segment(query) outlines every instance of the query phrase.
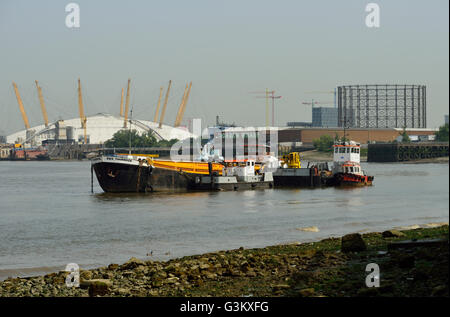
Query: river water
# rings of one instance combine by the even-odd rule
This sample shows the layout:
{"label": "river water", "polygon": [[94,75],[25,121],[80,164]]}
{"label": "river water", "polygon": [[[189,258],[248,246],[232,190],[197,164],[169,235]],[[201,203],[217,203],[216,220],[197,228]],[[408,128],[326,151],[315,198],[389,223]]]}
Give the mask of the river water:
{"label": "river water", "polygon": [[[373,187],[360,188],[284,189],[232,192],[215,192],[172,194],[104,194],[94,178],[94,194],[90,194],[90,162],[85,161],[9,162],[3,160],[0,164],[0,280],[12,276],[27,276],[63,270],[68,263],[77,263],[83,269],[123,262],[134,256],[142,259],[166,260],[170,258],[242,247],[250,248],[292,242],[305,242],[352,232],[378,231],[395,227],[444,222],[449,221],[449,164],[386,164],[370,163],[362,164],[367,173],[375,176]],[[318,227],[318,232],[303,231],[298,229],[313,226]]]}

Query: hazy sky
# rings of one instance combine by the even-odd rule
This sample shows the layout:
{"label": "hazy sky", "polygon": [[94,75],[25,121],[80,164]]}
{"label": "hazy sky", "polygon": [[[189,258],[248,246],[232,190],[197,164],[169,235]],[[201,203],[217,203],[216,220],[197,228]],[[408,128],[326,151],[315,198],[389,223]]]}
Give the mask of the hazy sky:
{"label": "hazy sky", "polygon": [[[449,104],[449,0],[414,1],[410,0],[370,1],[350,0],[309,1],[213,0],[197,1],[73,1],[80,5],[80,29],[68,29],[65,24],[65,6],[72,1],[50,0],[30,1],[0,0],[0,133],[10,133],[24,128],[11,82],[17,82],[32,126],[43,123],[34,80],[40,80],[50,119],[78,117],[76,82],[79,76],[82,81],[86,113],[90,115],[100,112],[119,113],[121,87],[126,87],[127,78],[132,78],[131,102],[134,117],[152,120],[161,86],[167,87],[169,78],[173,81],[165,122],[172,125],[187,81],[194,82],[184,118],[201,117],[211,125],[219,114],[224,121],[262,127],[265,123],[265,101],[248,92],[272,89],[283,98],[276,103],[276,123],[283,126],[288,121],[311,121],[311,108],[301,103],[313,98],[324,102],[333,101],[333,95],[307,93],[311,91],[332,91],[337,85],[388,83],[423,84],[427,86],[428,127],[436,127],[443,123]],[[365,26],[365,6],[369,1],[380,5],[380,29]]]}

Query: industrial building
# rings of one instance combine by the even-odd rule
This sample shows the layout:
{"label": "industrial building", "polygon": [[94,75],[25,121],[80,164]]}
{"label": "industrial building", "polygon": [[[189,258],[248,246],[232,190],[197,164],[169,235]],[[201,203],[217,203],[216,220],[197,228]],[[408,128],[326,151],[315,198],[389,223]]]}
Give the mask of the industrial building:
{"label": "industrial building", "polygon": [[[278,140],[280,143],[289,142],[301,142],[305,145],[312,145],[314,140],[319,138],[323,135],[328,135],[334,138],[336,135],[341,138],[344,136],[344,128],[338,128],[294,128],[280,129],[278,132]],[[381,142],[392,142],[396,140],[401,133],[403,133],[403,129],[395,128],[372,128],[368,129],[362,128],[350,128],[345,130],[345,137],[356,142],[363,144]],[[408,128],[404,130],[410,136],[423,136],[434,135],[438,129]]]}
{"label": "industrial building", "polygon": [[364,128],[426,128],[426,86],[421,85],[387,84],[377,85],[359,85],[339,86],[337,95],[338,103],[338,127]]}
{"label": "industrial building", "polygon": [[338,109],[333,107],[313,107],[312,110],[312,127],[338,127]]}

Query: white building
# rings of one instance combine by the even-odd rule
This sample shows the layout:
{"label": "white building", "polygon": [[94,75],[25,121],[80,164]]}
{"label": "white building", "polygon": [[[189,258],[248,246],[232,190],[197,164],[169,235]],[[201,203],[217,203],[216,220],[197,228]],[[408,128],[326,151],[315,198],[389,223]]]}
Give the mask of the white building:
{"label": "white building", "polygon": [[[57,138],[69,139],[73,139],[77,142],[84,142],[84,131],[82,127],[80,117],[68,120],[60,121],[50,124],[48,128],[43,125],[32,127],[28,132],[24,130],[8,135],[6,138],[7,143],[22,143],[29,140],[31,134],[35,134],[33,143],[40,145],[43,140],[53,140]],[[86,131],[88,143],[93,144],[101,144],[112,138],[117,131],[124,129],[124,118],[108,114],[100,113],[95,115],[87,117],[86,126]],[[164,124],[159,129],[159,123],[144,120],[132,119],[131,123],[131,129],[135,129],[140,133],[152,130],[158,140],[167,140],[176,139],[181,140],[193,136],[187,129],[179,127],[175,128]],[[60,133],[61,127],[65,127],[65,134]],[[130,128],[130,123],[128,119],[127,125],[127,129]]]}

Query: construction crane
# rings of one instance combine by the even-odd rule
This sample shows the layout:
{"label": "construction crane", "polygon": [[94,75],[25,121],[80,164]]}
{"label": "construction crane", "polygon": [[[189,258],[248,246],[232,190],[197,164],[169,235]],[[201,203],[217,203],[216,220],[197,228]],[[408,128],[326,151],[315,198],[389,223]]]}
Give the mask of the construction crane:
{"label": "construction crane", "polygon": [[23,103],[18,90],[17,86],[14,82],[12,83],[14,88],[17,100],[22,117],[25,125],[26,130],[29,130],[30,128],[29,122],[23,106]]}
{"label": "construction crane", "polygon": [[154,120],[155,124],[158,120],[159,111],[160,107],[161,100],[163,92],[163,87],[160,87],[160,92],[159,96],[156,110],[154,118],[153,122]]}
{"label": "construction crane", "polygon": [[333,102],[335,109],[337,105],[336,106],[337,96],[337,91],[335,87],[334,91],[313,91],[307,92],[305,93],[312,94],[333,94],[334,96],[334,104]]}
{"label": "construction crane", "polygon": [[270,91],[266,88],[264,92],[251,92],[249,93],[256,94],[265,94],[265,96],[258,96],[255,98],[262,98],[266,99],[266,127],[270,126],[269,125],[269,99],[272,99],[272,126],[274,126],[274,116],[275,118],[274,101],[275,99],[279,99],[283,96],[275,96],[275,92],[274,90]]}
{"label": "construction crane", "polygon": [[125,110],[124,119],[124,128],[127,128],[127,124],[129,108],[129,104],[130,88],[130,83],[131,79],[128,79],[127,91],[126,98]]}
{"label": "construction crane", "polygon": [[275,124],[275,105],[274,100],[282,98],[282,96],[275,96],[275,91],[274,90],[270,91],[268,96],[261,97],[261,96],[255,98],[259,98],[272,99],[272,125],[274,128]]}
{"label": "construction crane", "polygon": [[79,111],[81,123],[81,127],[83,128],[84,134],[84,144],[87,144],[87,132],[86,127],[87,119],[84,113],[84,110],[82,98],[81,85],[80,79],[78,79],[78,93],[79,107]]}
{"label": "construction crane", "polygon": [[171,86],[172,82],[170,79],[169,82],[165,97],[165,99],[161,115],[159,124],[159,128],[162,128],[162,126],[166,110],[167,106],[168,99]]}
{"label": "construction crane", "polygon": [[123,115],[123,100],[124,94],[124,90],[122,87],[121,94],[120,111],[120,117],[123,117],[124,113]]}
{"label": "construction crane", "polygon": [[48,117],[44,101],[42,93],[42,90],[40,86],[39,85],[37,80],[35,80],[36,88],[37,86],[38,95],[40,103],[41,109],[43,116],[46,129],[48,126]]}
{"label": "construction crane", "polygon": [[[185,89],[185,95],[183,99],[182,103],[179,110],[180,111],[179,115],[178,115],[174,126],[176,127],[180,126],[183,118],[187,103],[190,93],[192,85],[192,82],[190,82],[189,87],[187,90],[187,94]],[[187,86],[186,87],[187,89]]]}

